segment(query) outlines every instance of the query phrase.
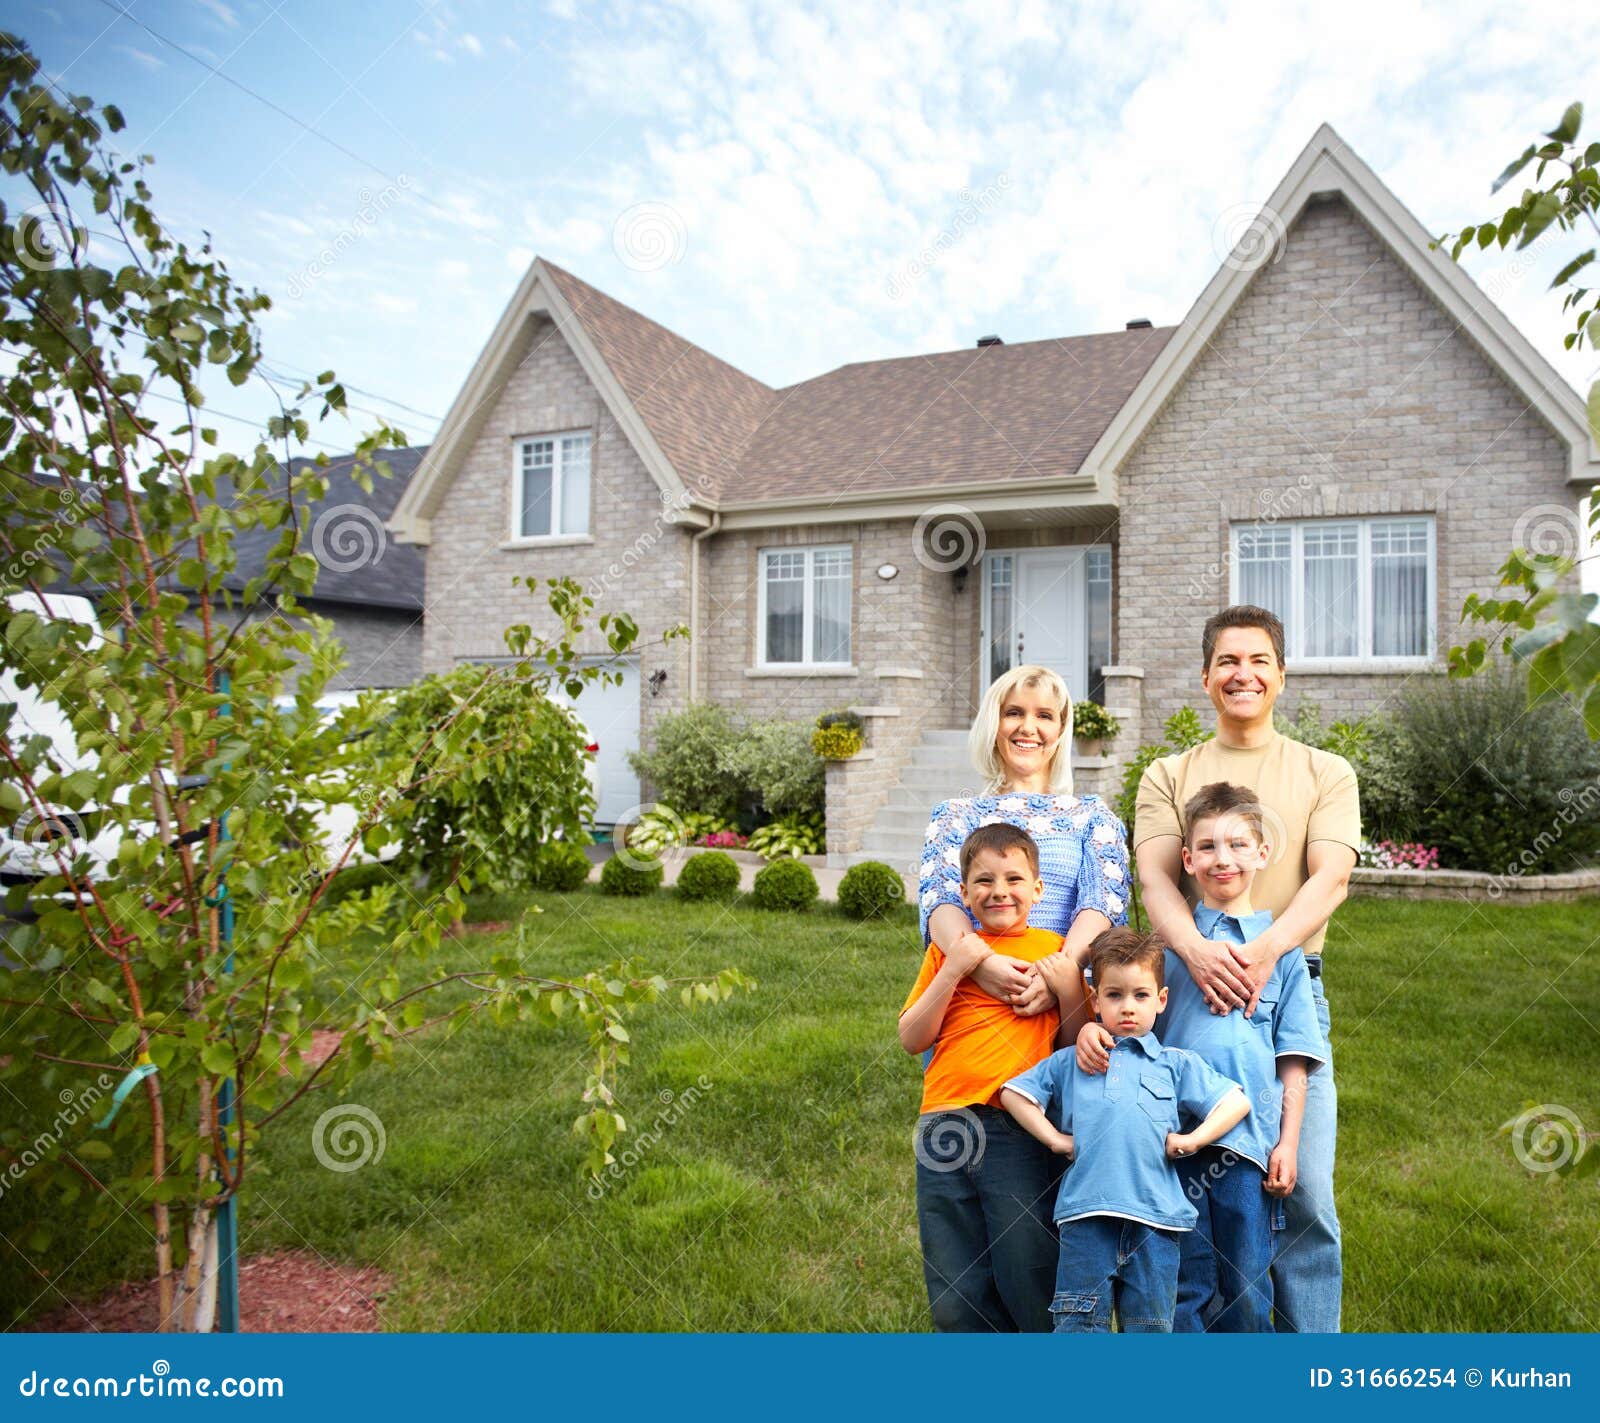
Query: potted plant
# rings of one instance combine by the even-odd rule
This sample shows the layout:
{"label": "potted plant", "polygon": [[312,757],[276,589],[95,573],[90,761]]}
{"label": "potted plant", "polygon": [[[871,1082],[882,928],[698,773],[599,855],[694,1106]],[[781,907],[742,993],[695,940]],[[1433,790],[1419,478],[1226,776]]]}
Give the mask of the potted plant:
{"label": "potted plant", "polygon": [[1077,754],[1086,758],[1102,755],[1104,742],[1116,736],[1121,725],[1102,705],[1086,700],[1073,704],[1073,729]]}
{"label": "potted plant", "polygon": [[816,719],[816,728],[811,735],[811,746],[818,756],[828,760],[844,760],[855,756],[864,746],[864,723],[859,714],[849,710],[836,710],[824,713]]}

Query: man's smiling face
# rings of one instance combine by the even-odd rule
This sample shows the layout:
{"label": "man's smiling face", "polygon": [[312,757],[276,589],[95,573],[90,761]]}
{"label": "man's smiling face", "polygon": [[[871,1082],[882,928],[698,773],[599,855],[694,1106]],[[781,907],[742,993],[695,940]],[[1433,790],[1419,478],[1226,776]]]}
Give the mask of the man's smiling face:
{"label": "man's smiling face", "polygon": [[1202,682],[1219,716],[1236,723],[1255,724],[1270,720],[1273,706],[1284,685],[1285,671],[1278,661],[1270,634],[1263,628],[1241,627],[1222,629],[1217,635],[1210,664],[1202,675]]}

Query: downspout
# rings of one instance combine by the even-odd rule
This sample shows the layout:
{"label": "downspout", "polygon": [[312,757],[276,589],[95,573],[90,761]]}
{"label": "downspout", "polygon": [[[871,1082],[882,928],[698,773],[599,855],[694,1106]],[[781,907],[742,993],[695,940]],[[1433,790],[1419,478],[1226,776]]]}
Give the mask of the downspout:
{"label": "downspout", "polygon": [[699,686],[700,644],[699,640],[700,624],[699,597],[700,575],[700,544],[718,531],[721,521],[720,511],[713,510],[709,524],[692,536],[690,567],[690,651],[688,700],[692,703],[698,700]]}

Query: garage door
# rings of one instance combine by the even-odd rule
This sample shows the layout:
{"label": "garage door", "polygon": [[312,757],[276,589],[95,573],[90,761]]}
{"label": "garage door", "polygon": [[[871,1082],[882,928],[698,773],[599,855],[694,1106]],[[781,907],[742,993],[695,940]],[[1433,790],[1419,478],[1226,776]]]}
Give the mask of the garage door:
{"label": "garage door", "polygon": [[583,723],[590,742],[599,748],[595,755],[597,778],[597,824],[611,825],[640,804],[640,782],[627,761],[627,753],[638,750],[640,711],[639,667],[635,659],[610,659],[592,663],[623,672],[621,684],[607,685],[597,682],[586,685],[577,700],[568,702]]}

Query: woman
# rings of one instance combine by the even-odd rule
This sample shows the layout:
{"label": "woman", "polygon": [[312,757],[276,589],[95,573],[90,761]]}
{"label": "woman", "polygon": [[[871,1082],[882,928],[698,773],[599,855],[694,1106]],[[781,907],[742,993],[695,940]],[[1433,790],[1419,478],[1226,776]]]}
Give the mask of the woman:
{"label": "woman", "polygon": [[970,732],[971,759],[985,784],[984,795],[943,801],[931,813],[921,868],[920,904],[923,941],[948,952],[963,936],[978,937],[959,893],[959,848],[968,833],[982,823],[1006,821],[1027,830],[1038,843],[1045,890],[1035,907],[1029,924],[1063,935],[1062,950],[1032,965],[991,950],[971,976],[978,987],[1027,1016],[1060,1004],[1071,1035],[1083,1010],[1082,970],[1090,943],[1105,927],[1126,923],[1130,884],[1124,829],[1114,813],[1097,797],[1072,795],[1070,752],[1072,712],[1068,690],[1059,675],[1041,666],[1022,666],[1002,675],[989,687]]}
{"label": "woman", "polygon": [[[1043,1013],[1059,1003],[1069,1042],[1085,1020],[1082,966],[1093,938],[1109,926],[1126,922],[1129,881],[1123,826],[1100,800],[1070,793],[1071,702],[1060,676],[1040,666],[1023,666],[990,685],[971,731],[971,757],[985,784],[984,795],[945,801],[932,811],[922,863],[920,903],[924,943],[982,955],[970,978],[979,988],[1023,1016]],[[1053,1212],[1061,1166],[997,1105],[977,1102],[954,1110],[929,1112],[920,1117],[916,1141],[918,1217],[926,1280],[935,1327],[942,1330],[1049,1330],[1057,1254]],[[1029,912],[1028,926],[1064,935],[1062,948],[1032,963],[992,949],[978,934],[960,898],[959,850],[972,829],[1004,821],[1028,831],[1038,846],[1043,892]],[[987,1259],[988,1271],[966,1270],[963,1262]]]}

